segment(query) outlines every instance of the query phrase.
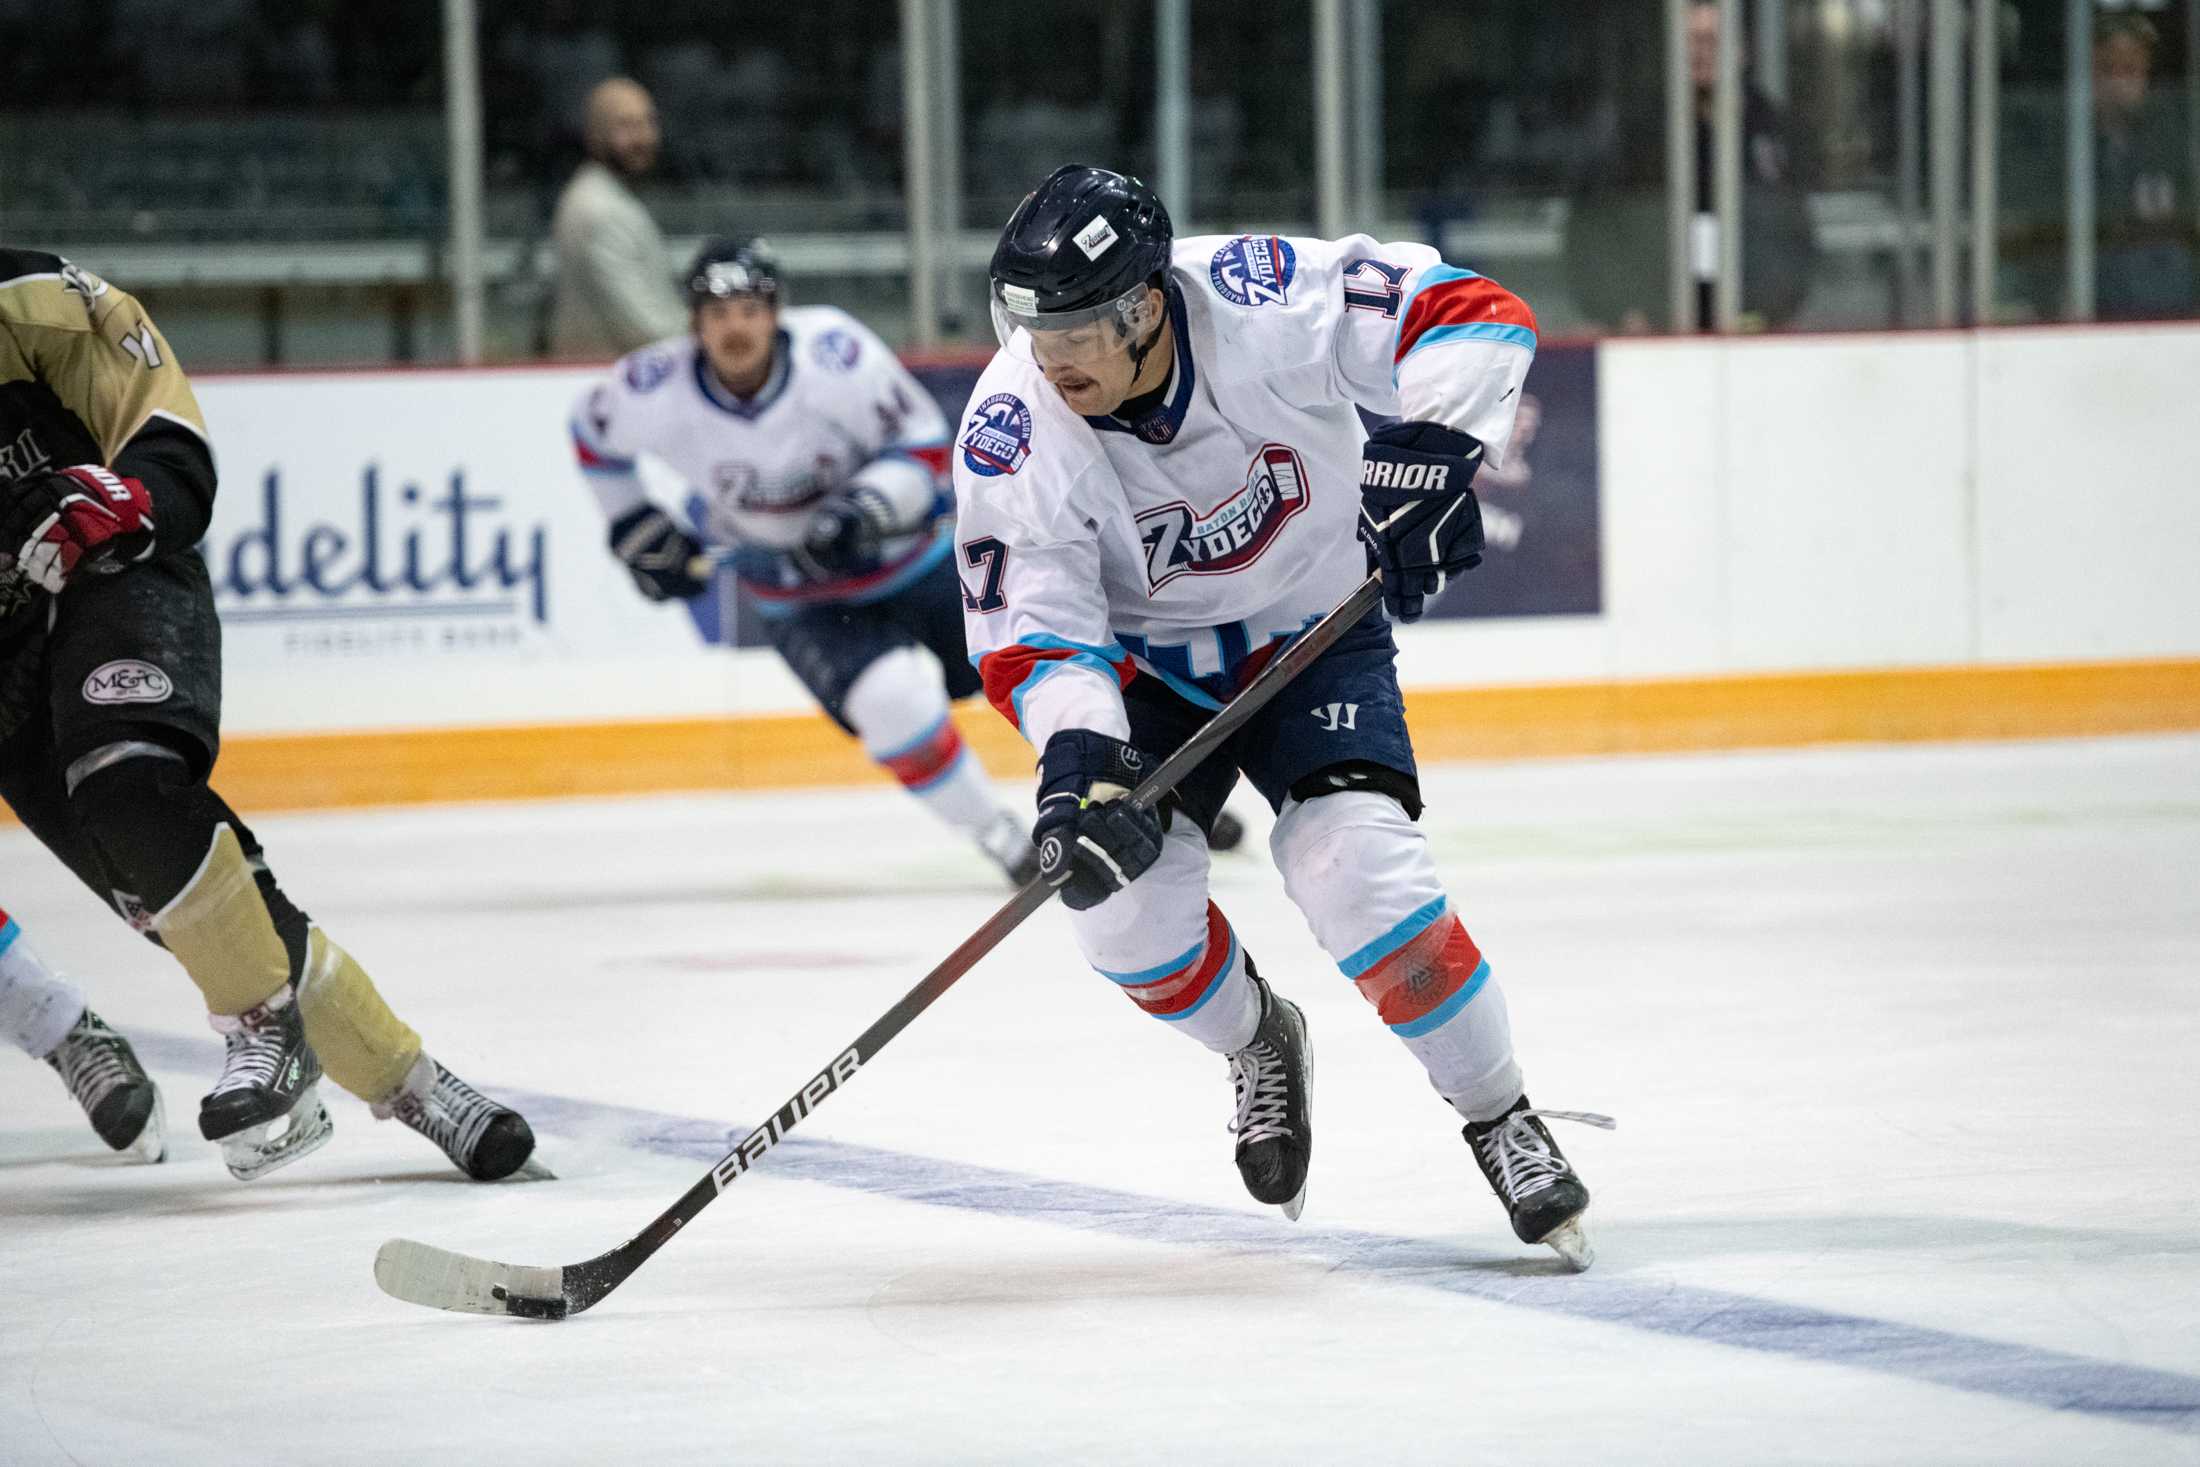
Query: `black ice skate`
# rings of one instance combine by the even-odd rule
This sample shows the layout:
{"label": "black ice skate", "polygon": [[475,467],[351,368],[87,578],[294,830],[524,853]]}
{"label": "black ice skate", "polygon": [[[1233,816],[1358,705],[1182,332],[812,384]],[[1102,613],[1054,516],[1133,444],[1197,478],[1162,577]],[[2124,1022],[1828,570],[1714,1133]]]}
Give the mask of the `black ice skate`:
{"label": "black ice skate", "polygon": [[136,1161],[160,1162],[165,1156],[164,1118],[158,1090],[140,1064],[127,1040],[88,1008],[47,1059],[85,1111],[95,1131],[108,1146]]}
{"label": "black ice skate", "polygon": [[1013,885],[1019,889],[1038,877],[1040,866],[1038,852],[1032,843],[1028,827],[1013,815],[1004,811],[995,823],[979,837],[979,846],[1003,871]]}
{"label": "black ice skate", "polygon": [[423,1052],[394,1095],[371,1107],[377,1119],[396,1118],[434,1143],[469,1177],[483,1181],[500,1180],[518,1170],[532,1154],[535,1136],[520,1114],[480,1094]]}
{"label": "black ice skate", "polygon": [[1311,1150],[1310,1093],[1311,1061],[1303,1015],[1295,1004],[1275,996],[1248,961],[1248,977],[1261,999],[1262,1017],[1250,1044],[1228,1056],[1237,1107],[1230,1129],[1236,1136],[1235,1161],[1248,1192],[1258,1201],[1279,1207],[1288,1219],[1297,1220],[1303,1208]]}
{"label": "black ice skate", "polygon": [[1589,1268],[1595,1254],[1582,1225],[1590,1194],[1545,1127],[1544,1118],[1571,1120],[1611,1130],[1616,1123],[1609,1117],[1581,1112],[1532,1109],[1523,1094],[1504,1115],[1491,1122],[1466,1124],[1462,1132],[1489,1185],[1506,1208],[1517,1237],[1525,1243],[1550,1245],[1577,1273]]}
{"label": "black ice skate", "polygon": [[330,1139],[334,1126],[316,1091],[322,1066],[305,1039],[303,1019],[289,983],[257,1007],[237,1016],[209,1015],[212,1026],[225,1037],[226,1050],[222,1074],[202,1101],[199,1124],[202,1135],[221,1144],[227,1169],[239,1180],[252,1180],[316,1150]]}

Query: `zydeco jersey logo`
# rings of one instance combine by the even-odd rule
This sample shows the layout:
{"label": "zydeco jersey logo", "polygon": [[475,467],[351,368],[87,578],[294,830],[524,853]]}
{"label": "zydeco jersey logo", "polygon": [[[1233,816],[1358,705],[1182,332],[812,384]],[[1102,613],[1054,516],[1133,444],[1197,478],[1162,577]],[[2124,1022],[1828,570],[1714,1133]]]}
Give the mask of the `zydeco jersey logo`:
{"label": "zydeco jersey logo", "polygon": [[218,504],[216,525],[204,546],[224,622],[231,627],[280,626],[284,650],[301,656],[499,650],[523,645],[549,624],[548,527],[517,520],[500,496],[471,488],[464,468],[454,468],[434,483],[389,479],[370,461],[348,485],[293,481],[280,466],[266,470],[242,518],[219,512],[236,506],[227,493]]}

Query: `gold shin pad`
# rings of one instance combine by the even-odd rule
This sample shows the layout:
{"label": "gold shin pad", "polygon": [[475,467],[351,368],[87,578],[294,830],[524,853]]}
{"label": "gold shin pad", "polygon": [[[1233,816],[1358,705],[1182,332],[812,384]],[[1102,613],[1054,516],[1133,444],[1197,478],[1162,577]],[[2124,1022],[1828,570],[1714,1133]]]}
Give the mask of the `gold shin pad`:
{"label": "gold shin pad", "polygon": [[327,1074],[345,1089],[371,1103],[382,1101],[398,1088],[421,1054],[420,1036],[392,1012],[360,965],[316,926],[310,929],[306,970],[299,990],[307,1039],[317,1053]]}
{"label": "gold shin pad", "polygon": [[189,884],[153,918],[154,930],[200,988],[211,1014],[231,1016],[243,1013],[273,996],[290,978],[288,957],[233,828],[223,823],[217,826],[206,857]]}

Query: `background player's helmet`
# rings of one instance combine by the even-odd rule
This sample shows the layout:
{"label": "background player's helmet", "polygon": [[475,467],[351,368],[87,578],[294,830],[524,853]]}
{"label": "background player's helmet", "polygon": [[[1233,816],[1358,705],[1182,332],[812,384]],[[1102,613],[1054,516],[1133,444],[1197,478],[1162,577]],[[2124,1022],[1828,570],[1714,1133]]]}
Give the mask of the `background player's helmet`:
{"label": "background player's helmet", "polygon": [[1036,331],[1068,331],[1094,321],[1109,324],[1124,338],[1136,338],[1157,321],[1142,289],[1168,270],[1173,234],[1169,215],[1158,197],[1140,181],[1096,166],[1073,164],[1059,168],[1018,204],[1004,229],[990,264],[992,312],[997,335],[1004,346],[1017,326]]}
{"label": "background player's helmet", "polygon": [[710,299],[753,293],[776,302],[780,294],[779,269],[768,245],[763,240],[720,237],[705,242],[687,271],[685,291],[691,309]]}

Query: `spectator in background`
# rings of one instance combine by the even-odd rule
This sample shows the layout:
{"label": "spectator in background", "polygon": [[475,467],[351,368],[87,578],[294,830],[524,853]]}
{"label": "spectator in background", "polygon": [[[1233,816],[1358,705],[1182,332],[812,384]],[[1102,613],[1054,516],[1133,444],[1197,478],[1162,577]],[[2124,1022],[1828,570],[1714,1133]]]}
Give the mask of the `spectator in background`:
{"label": "spectator in background", "polygon": [[2101,18],[2093,52],[2097,233],[2096,310],[2102,320],[2186,317],[2195,311],[2193,165],[2176,99],[2149,90],[2159,35],[2143,15],[2125,14]]}
{"label": "spectator in background", "polygon": [[[1655,109],[1643,109],[1617,134],[1615,151],[1594,165],[1571,210],[1564,250],[1569,285],[1586,316],[1621,330],[1649,330],[1665,325],[1666,205],[1665,124],[1661,97]],[[1780,327],[1795,317],[1807,293],[1816,251],[1805,187],[1785,114],[1753,79],[1743,76],[1741,312],[1745,329]],[[1694,94],[1695,192],[1699,324],[1711,330],[1717,231],[1709,225],[1716,207],[1714,102],[1719,42],[1719,6],[1699,0],[1687,11],[1689,62]]]}
{"label": "spectator in background", "polygon": [[561,193],[551,222],[557,273],[550,332],[551,351],[558,356],[608,358],[685,331],[687,315],[675,286],[663,236],[630,185],[654,167],[660,145],[657,118],[649,93],[631,79],[612,78],[599,83],[588,96],[584,137],[588,155]]}

